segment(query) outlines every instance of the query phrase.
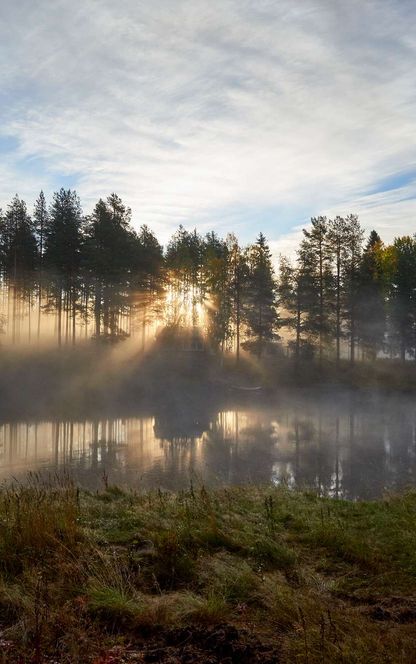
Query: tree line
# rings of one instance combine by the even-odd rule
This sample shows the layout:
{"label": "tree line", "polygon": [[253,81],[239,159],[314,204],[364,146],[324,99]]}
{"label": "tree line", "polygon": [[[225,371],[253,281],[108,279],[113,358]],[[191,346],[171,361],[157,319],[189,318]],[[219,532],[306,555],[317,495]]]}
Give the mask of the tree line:
{"label": "tree line", "polygon": [[180,226],[164,249],[150,229],[144,224],[137,232],[131,224],[131,211],[115,193],[98,201],[90,215],[84,215],[76,191],[63,188],[54,193],[49,206],[42,191],[30,214],[25,202],[16,195],[4,212],[0,211],[0,275],[2,290],[2,328],[12,342],[40,340],[46,333],[55,335],[58,344],[74,344],[81,339],[114,340],[134,336],[144,350],[147,340],[162,326],[199,326],[212,346],[223,352],[250,352],[259,357],[269,354],[288,353],[298,361],[314,357],[322,364],[323,358],[334,358],[337,362],[346,357],[353,363],[358,359],[372,359],[381,354],[404,359],[416,356],[416,239],[409,236],[398,238],[390,245],[385,245],[375,230],[366,240],[356,214],[332,219],[316,216],[305,230],[294,259],[280,258],[278,269],[274,270],[271,251],[264,235],[260,233],[254,243],[242,247],[233,233],[222,239],[213,230],[204,236]]}
{"label": "tree line", "polygon": [[380,354],[401,358],[416,357],[416,238],[408,236],[396,238],[392,244],[385,245],[376,231],[372,231],[366,241],[357,216],[351,214],[344,218],[339,216],[332,220],[322,216],[311,219],[310,228],[304,230],[295,263],[281,258],[278,285],[280,304],[285,309],[285,318],[280,323],[293,331],[291,343],[295,357],[316,354],[321,362],[324,355],[333,356],[339,363],[343,347],[352,364],[357,358],[373,360]]}

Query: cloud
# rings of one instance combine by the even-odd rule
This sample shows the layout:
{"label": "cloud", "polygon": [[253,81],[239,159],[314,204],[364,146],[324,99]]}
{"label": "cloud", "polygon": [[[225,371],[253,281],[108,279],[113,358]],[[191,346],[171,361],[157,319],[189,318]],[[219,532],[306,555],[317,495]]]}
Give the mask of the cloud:
{"label": "cloud", "polygon": [[[274,246],[296,236],[296,228],[314,214],[360,212],[366,225],[383,229],[387,239],[402,232],[413,232],[415,182],[406,183],[395,195],[382,195],[383,182],[398,173],[416,168],[415,58],[416,40],[412,28],[416,15],[414,2],[386,0],[315,0],[273,2],[268,0],[176,0],[141,3],[136,0],[66,0],[4,1],[1,6],[0,57],[2,135],[18,142],[0,177],[0,198],[5,204],[16,189],[32,200],[42,185],[49,194],[64,179],[73,178],[87,210],[98,197],[116,190],[133,209],[134,223],[148,223],[165,241],[179,223],[204,229],[214,226],[222,232],[238,230],[245,242],[263,227]],[[276,218],[269,214],[276,207]]]}

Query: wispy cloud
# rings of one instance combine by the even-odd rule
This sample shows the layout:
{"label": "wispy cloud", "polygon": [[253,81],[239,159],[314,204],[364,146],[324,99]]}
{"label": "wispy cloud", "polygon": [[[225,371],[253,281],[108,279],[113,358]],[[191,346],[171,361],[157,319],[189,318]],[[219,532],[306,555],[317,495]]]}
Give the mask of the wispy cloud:
{"label": "wispy cloud", "polygon": [[360,212],[366,227],[381,227],[387,240],[402,232],[413,232],[416,190],[414,181],[395,178],[416,168],[416,67],[416,38],[412,29],[416,15],[414,2],[403,0],[313,0],[272,2],[268,0],[154,0],[150,3],[125,0],[115,3],[108,0],[3,1],[0,12],[1,137],[16,142],[12,152],[4,150],[4,165],[0,172],[0,198],[4,203],[15,190],[32,200],[41,185],[50,193],[65,177],[74,181],[88,210],[100,196],[115,190],[133,207],[135,224],[149,223],[165,240],[178,224],[238,231],[246,241],[262,227],[273,242],[283,244],[311,214]]}

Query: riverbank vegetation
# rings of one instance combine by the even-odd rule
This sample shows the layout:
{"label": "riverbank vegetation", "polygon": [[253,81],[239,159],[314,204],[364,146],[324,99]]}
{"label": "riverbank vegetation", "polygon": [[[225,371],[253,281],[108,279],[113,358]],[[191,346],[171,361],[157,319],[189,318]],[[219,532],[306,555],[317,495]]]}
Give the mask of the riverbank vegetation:
{"label": "riverbank vegetation", "polygon": [[109,486],[104,476],[102,492],[92,494],[78,490],[67,478],[42,481],[34,476],[27,484],[0,490],[0,618],[1,662],[91,662],[99,664],[130,662],[278,662],[368,664],[413,662],[416,643],[416,493],[388,497],[376,502],[348,502],[322,498],[312,493],[294,493],[284,488],[246,486],[209,491],[192,485],[186,492],[171,494],[158,491],[140,494]]}
{"label": "riverbank vegetation", "polygon": [[315,217],[304,231],[294,260],[281,257],[278,269],[274,269],[271,251],[262,232],[254,242],[244,248],[233,233],[222,239],[213,232],[202,235],[181,226],[164,249],[150,229],[143,225],[138,231],[132,227],[130,210],[115,193],[98,202],[91,214],[84,215],[76,191],[60,189],[48,205],[42,191],[30,215],[24,201],[16,195],[0,218],[0,237],[1,325],[4,341],[16,344],[51,341],[59,346],[77,344],[88,339],[111,342],[133,337],[138,349],[147,350],[163,327],[198,328],[211,349],[220,354],[260,358],[278,354],[291,356],[297,365],[315,358],[320,367],[327,361],[356,363],[382,357],[404,361],[416,357],[416,242],[413,236],[397,238],[391,245],[385,245],[375,230],[366,238],[356,215],[335,218]]}

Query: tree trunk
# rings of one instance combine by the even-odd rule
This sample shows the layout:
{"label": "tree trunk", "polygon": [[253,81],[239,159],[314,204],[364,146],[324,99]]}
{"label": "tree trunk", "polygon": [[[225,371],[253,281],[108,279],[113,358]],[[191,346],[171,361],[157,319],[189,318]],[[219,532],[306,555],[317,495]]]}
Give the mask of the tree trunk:
{"label": "tree trunk", "polygon": [[95,325],[95,335],[97,339],[100,337],[101,331],[100,326],[101,328],[101,285],[97,283],[95,290],[95,301],[94,305]]}
{"label": "tree trunk", "polygon": [[296,323],[296,334],[295,357],[295,363],[296,369],[298,369],[299,363],[300,352],[301,334],[301,311],[300,302],[298,298],[297,302]]}
{"label": "tree trunk", "polygon": [[340,246],[337,249],[337,260],[336,291],[336,361],[337,367],[339,367],[340,359],[340,345],[341,323],[341,308],[340,285],[340,273],[341,269],[340,258]]}
{"label": "tree trunk", "polygon": [[322,243],[320,243],[319,256],[319,277],[320,281],[319,288],[320,310],[319,333],[319,366],[322,367],[323,343],[323,314],[324,310],[323,293],[323,264],[322,247]]}
{"label": "tree trunk", "polygon": [[37,336],[38,344],[40,340],[41,322],[41,315],[42,293],[42,284],[43,278],[42,271],[42,267],[40,268],[39,279],[39,283],[38,304],[38,309],[37,330]]}
{"label": "tree trunk", "polygon": [[59,285],[58,302],[58,308],[57,312],[58,316],[58,346],[61,347],[62,343],[62,295],[61,288]]}
{"label": "tree trunk", "polygon": [[240,356],[240,296],[239,285],[237,285],[236,298],[236,360],[239,364]]}
{"label": "tree trunk", "polygon": [[75,346],[76,342],[76,302],[75,289],[73,289],[72,292],[72,345]]}

